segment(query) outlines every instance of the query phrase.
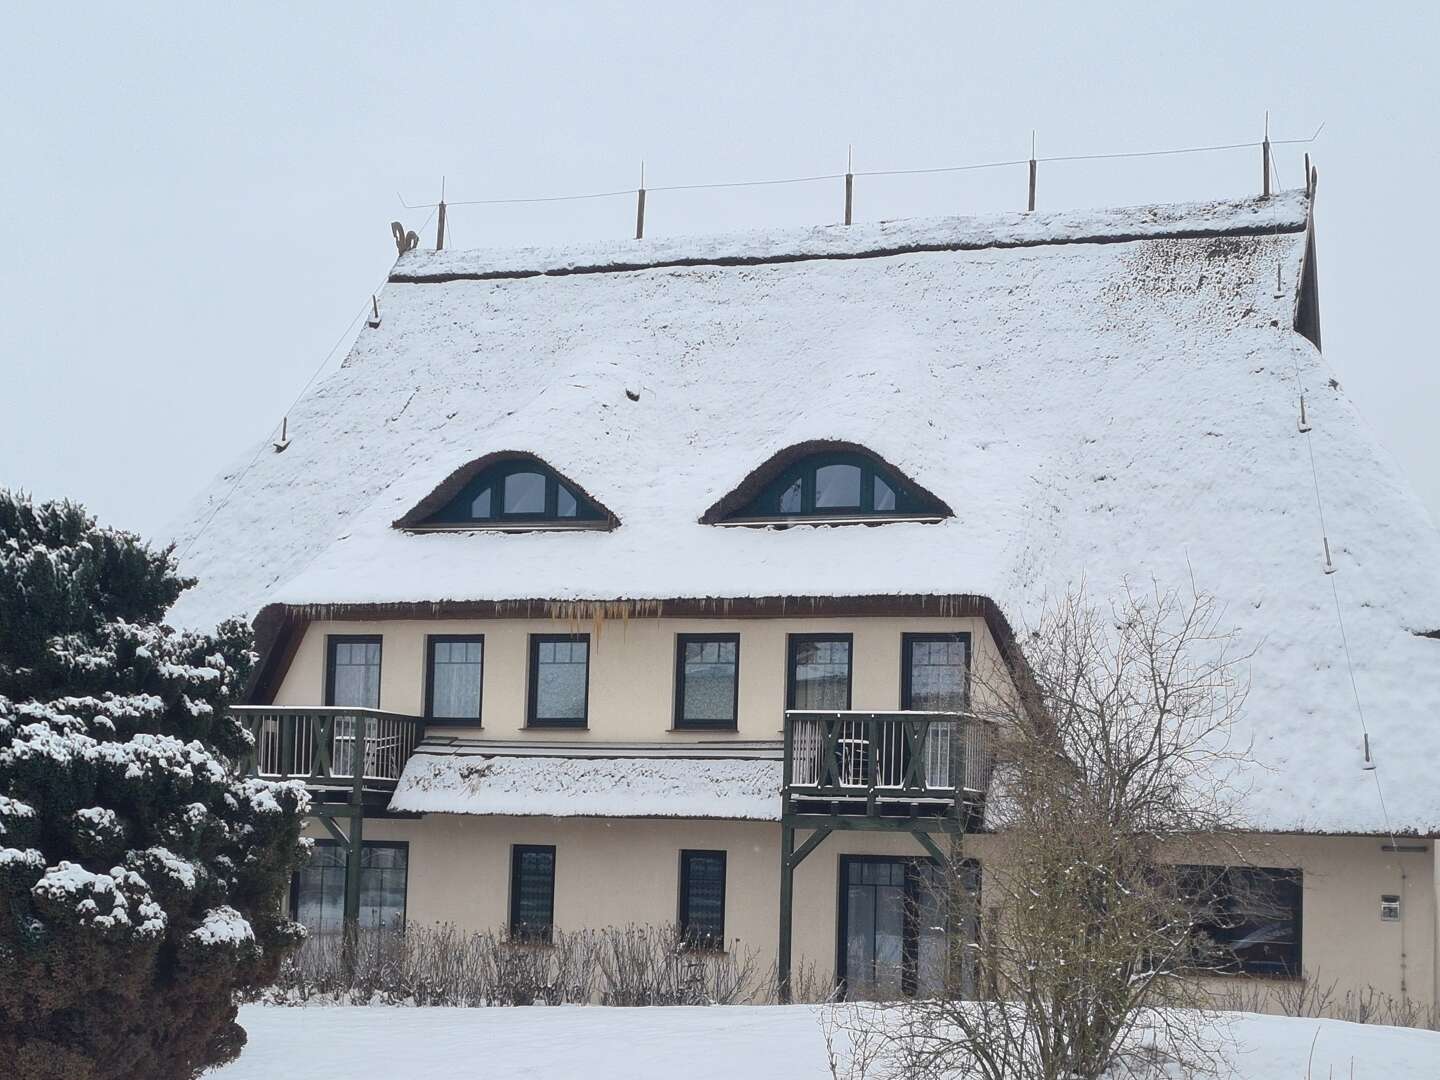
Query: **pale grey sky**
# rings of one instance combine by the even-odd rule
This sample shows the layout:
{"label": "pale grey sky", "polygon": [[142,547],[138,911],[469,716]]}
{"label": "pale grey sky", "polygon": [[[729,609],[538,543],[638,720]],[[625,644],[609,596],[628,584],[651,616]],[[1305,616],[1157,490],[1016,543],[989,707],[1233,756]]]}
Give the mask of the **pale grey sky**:
{"label": "pale grey sky", "polygon": [[[1268,108],[1273,138],[1305,137],[1326,123],[1311,151],[1319,170],[1319,264],[1325,356],[1438,519],[1440,378],[1428,326],[1440,227],[1428,202],[1440,169],[1435,5],[1245,4],[963,5],[952,3],[729,3],[365,5],[347,4],[129,5],[68,11],[47,2],[7,8],[0,114],[7,159],[0,185],[11,250],[0,271],[0,485],[82,500],[107,522],[157,536],[202,486],[270,429],[393,261],[390,220],[418,228],[427,211],[403,211],[396,198],[434,202],[443,174],[451,200],[633,188],[643,156],[652,186],[840,172],[851,143],[857,169],[917,168],[1028,157],[1032,128],[1042,156],[1152,149],[1256,140]],[[1258,150],[1163,158],[1041,165],[1040,207],[1119,205],[1252,194],[1261,182]],[[646,211],[649,236],[836,221],[842,206],[838,181],[792,186],[652,194]],[[633,198],[452,210],[451,247],[629,236]],[[1021,208],[1025,169],[857,180],[857,220]],[[1302,147],[1280,147],[1276,164],[1284,187],[1300,185]]]}

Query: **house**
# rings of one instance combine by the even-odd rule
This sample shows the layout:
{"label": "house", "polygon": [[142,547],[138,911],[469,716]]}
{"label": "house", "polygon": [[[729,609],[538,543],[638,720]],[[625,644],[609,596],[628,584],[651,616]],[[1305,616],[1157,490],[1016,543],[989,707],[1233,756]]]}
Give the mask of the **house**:
{"label": "house", "polygon": [[302,775],[315,789],[319,854],[296,887],[302,920],[448,922],[544,939],[553,929],[678,921],[688,933],[830,972],[852,993],[921,992],[934,977],[935,933],[915,906],[948,830],[975,830],[983,891],[987,732],[970,714],[970,685],[1054,595],[1080,580],[1105,595],[1129,578],[1198,583],[1221,599],[1243,642],[1258,649],[1239,738],[1251,745],[1243,868],[1285,913],[1248,929],[1242,967],[1258,975],[1334,979],[1427,1004],[1436,999],[1436,716],[1440,714],[1440,538],[1394,464],[1379,448],[1321,358],[1311,189],[1208,204],[958,218],[514,251],[406,251],[346,361],[290,412],[287,444],[218,479],[178,538],[200,583],[173,612],[183,624],[254,612],[263,655],[247,708],[261,775]]}

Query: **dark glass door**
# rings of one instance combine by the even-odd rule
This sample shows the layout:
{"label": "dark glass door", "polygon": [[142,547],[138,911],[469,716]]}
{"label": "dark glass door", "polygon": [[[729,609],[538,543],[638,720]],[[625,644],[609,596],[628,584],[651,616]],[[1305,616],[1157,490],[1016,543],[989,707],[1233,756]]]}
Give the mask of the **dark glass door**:
{"label": "dark glass door", "polygon": [[865,856],[840,856],[841,901],[837,974],[848,1000],[895,1000],[905,996],[930,996],[944,991],[946,970],[945,885],[942,869],[930,860]]}

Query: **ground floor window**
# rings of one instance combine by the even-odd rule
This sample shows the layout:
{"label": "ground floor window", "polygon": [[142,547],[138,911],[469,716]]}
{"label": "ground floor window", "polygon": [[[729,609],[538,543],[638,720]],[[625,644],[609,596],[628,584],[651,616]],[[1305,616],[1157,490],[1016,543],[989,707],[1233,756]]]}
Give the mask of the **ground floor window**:
{"label": "ground floor window", "polygon": [[1297,976],[1301,973],[1301,918],[1303,883],[1301,870],[1252,867],[1181,866],[1178,871],[1185,895],[1196,902],[1198,913],[1195,935],[1195,957],[1197,964],[1227,973]]}
{"label": "ground floor window", "polygon": [[903,996],[927,996],[954,990],[966,995],[974,982],[972,950],[958,950],[959,964],[952,970],[946,926],[972,940],[976,932],[974,899],[978,898],[979,866],[967,861],[960,879],[966,894],[965,911],[953,912],[954,888],[941,866],[932,859],[850,855],[840,857],[840,906],[837,977],[844,995],[851,1000],[894,1000]]}
{"label": "ground floor window", "polygon": [[547,845],[515,845],[512,849],[509,932],[512,939],[550,942],[553,934],[555,871],[555,847]]}
{"label": "ground floor window", "polygon": [[[345,894],[346,858],[344,846],[332,840],[315,841],[313,856],[308,865],[297,871],[292,879],[291,910],[294,918],[313,932],[322,933],[340,930],[343,924]],[[371,928],[404,925],[408,867],[408,844],[403,842],[364,842],[361,853],[359,926]]]}
{"label": "ground floor window", "polygon": [[685,941],[695,948],[724,949],[724,926],[726,871],[726,853],[722,851],[684,850],[680,853],[679,929]]}

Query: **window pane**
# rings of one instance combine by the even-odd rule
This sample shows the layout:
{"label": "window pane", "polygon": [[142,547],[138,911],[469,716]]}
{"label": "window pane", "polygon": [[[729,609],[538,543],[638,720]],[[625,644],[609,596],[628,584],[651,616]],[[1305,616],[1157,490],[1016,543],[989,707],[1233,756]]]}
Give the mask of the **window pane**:
{"label": "window pane", "polygon": [[540,720],[584,720],[586,712],[588,641],[572,642],[540,642],[537,648],[537,668],[535,682],[535,719]]}
{"label": "window pane", "polygon": [[432,715],[438,718],[455,718],[478,719],[480,715],[481,692],[483,671],[482,654],[483,642],[452,642],[440,640],[433,643],[431,680],[432,694]]}
{"label": "window pane", "polygon": [[391,927],[404,922],[408,849],[399,847],[365,845],[362,849],[359,924],[363,927]]}
{"label": "window pane", "polygon": [[1223,970],[1265,974],[1295,975],[1300,971],[1299,923],[1302,900],[1301,872],[1294,870],[1239,867],[1182,867],[1181,880],[1185,893],[1199,903],[1196,955],[1202,964]]}
{"label": "window pane", "polygon": [[781,494],[779,508],[780,513],[799,513],[802,508],[802,480],[798,478]]}
{"label": "window pane", "polygon": [[491,517],[491,511],[492,495],[491,488],[487,486],[476,496],[471,505],[471,517],[478,519],[487,519]]}
{"label": "window pane", "polygon": [[723,944],[724,922],[725,856],[720,852],[702,852],[688,851],[682,853],[681,932],[688,940],[697,945],[719,946]]}
{"label": "window pane", "polygon": [[844,710],[849,708],[850,643],[846,640],[797,641],[794,646],[794,669],[793,673],[794,703],[792,707],[797,709]]}
{"label": "window pane", "polygon": [[549,939],[553,922],[554,873],[555,852],[551,847],[515,847],[512,867],[512,934],[521,937],[537,937]]}
{"label": "window pane", "polygon": [[332,705],[372,708],[379,708],[380,662],[381,647],[379,643],[360,643],[333,641],[332,646],[333,664]]}
{"label": "window pane", "polygon": [[539,473],[527,472],[520,472],[508,475],[504,481],[504,498],[503,509],[506,514],[536,514],[543,513],[545,509],[545,477]]}
{"label": "window pane", "polygon": [[[296,872],[294,918],[315,933],[336,932],[343,928],[345,883],[345,854],[341,846],[332,842],[317,842],[310,863]],[[408,853],[406,848],[366,844],[362,846],[359,923],[362,927],[391,926],[404,920]]]}
{"label": "window pane", "polygon": [[966,705],[967,650],[964,640],[956,638],[943,640],[909,640],[909,699],[905,707],[919,711],[962,711]]}
{"label": "window pane", "polygon": [[577,516],[578,504],[576,497],[564,485],[558,485],[557,516],[564,518],[572,518]]}
{"label": "window pane", "polygon": [[896,507],[896,496],[894,491],[887,482],[876,475],[873,480],[873,507],[876,512],[894,511]]}
{"label": "window pane", "polygon": [[816,493],[815,502],[816,508],[843,508],[858,509],[860,504],[861,482],[861,471],[858,466],[846,464],[823,465],[815,471]]}
{"label": "window pane", "polygon": [[683,646],[681,721],[734,723],[738,646],[735,641],[712,641],[708,642],[686,641]]}

